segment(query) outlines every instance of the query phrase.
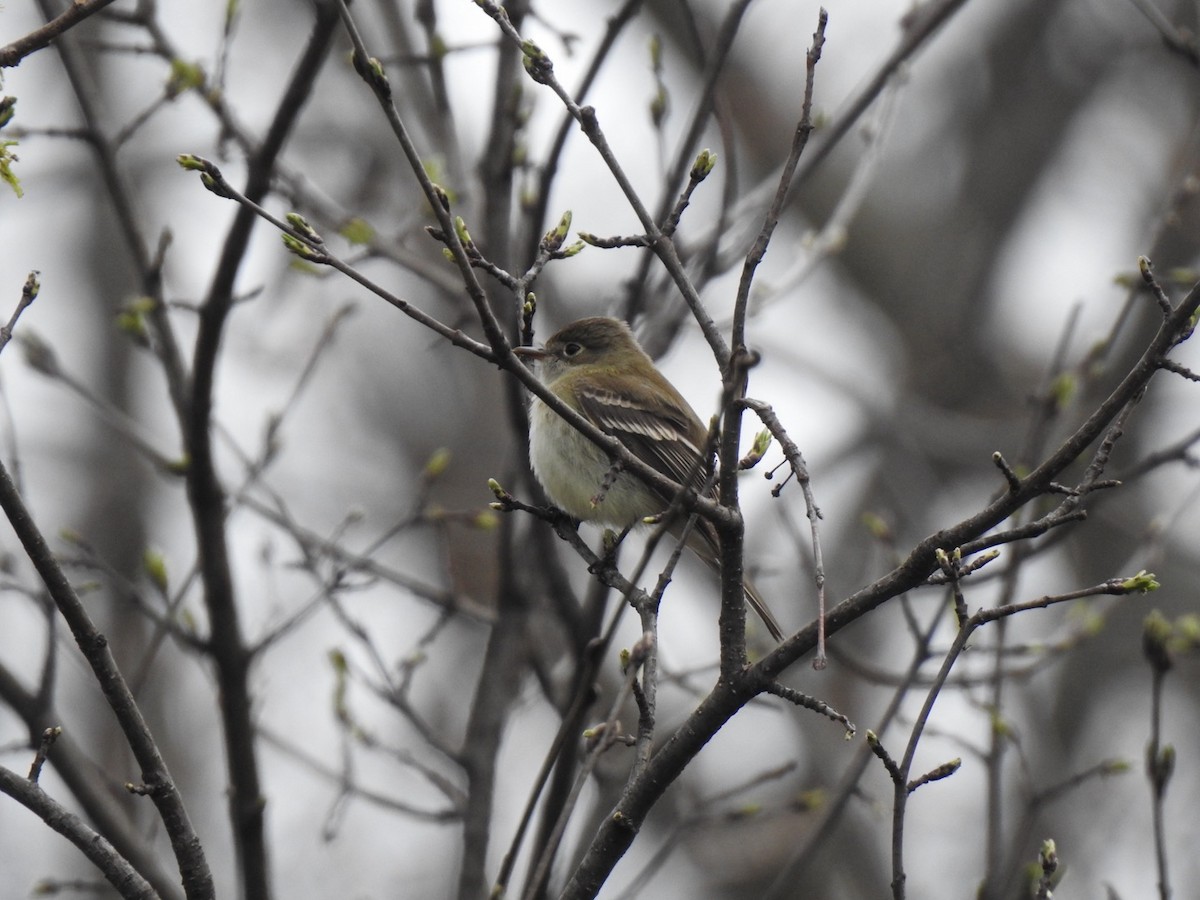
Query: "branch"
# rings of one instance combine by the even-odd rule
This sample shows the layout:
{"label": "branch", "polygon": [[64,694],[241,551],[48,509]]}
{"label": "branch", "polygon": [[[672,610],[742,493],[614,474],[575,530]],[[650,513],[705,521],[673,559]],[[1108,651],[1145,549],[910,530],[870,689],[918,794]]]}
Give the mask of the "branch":
{"label": "branch", "polygon": [[[1126,407],[1140,399],[1163,358],[1190,327],[1190,319],[1200,306],[1200,284],[1196,285],[1164,321],[1135,366],[1083,424],[1063,444],[1021,482],[1020,490],[1007,492],[973,516],[923,539],[895,570],[836,605],[826,619],[831,634],[894,597],[920,585],[936,567],[936,550],[956,547],[983,534],[1037,496],[1091,444]],[[765,689],[765,685],[816,644],[816,623],[804,628],[748,670],[745,677],[732,682],[723,679],[664,744],[639,779],[629,785],[616,809],[604,820],[563,896],[574,898],[594,896],[634,838],[649,811],[696,754],[749,699]]]}
{"label": "branch", "polygon": [[116,664],[106,638],[98,631],[49,548],[18,493],[5,467],[0,462],[0,505],[73,635],[142,770],[141,777],[160,815],[175,853],[187,897],[191,900],[213,900],[215,893],[211,873],[198,837],[192,826],[181,797],[137,704]]}
{"label": "branch", "polygon": [[[210,619],[212,658],[215,665],[230,783],[228,802],[238,873],[246,896],[270,898],[270,886],[262,795],[249,684],[252,655],[243,638],[227,543],[225,493],[217,473],[212,439],[213,395],[219,354],[225,323],[234,303],[234,286],[248,247],[256,216],[244,207],[239,209],[225,238],[220,260],[200,313],[199,326],[194,349],[190,400],[182,426],[190,461],[187,471],[187,492],[195,532],[206,608]],[[260,149],[248,162],[246,196],[257,203],[269,192],[273,168],[322,67],[336,32],[337,13],[330,1],[315,6],[315,18],[306,48],[296,64]]]}
{"label": "branch", "polygon": [[125,900],[159,900],[159,895],[153,888],[113,846],[104,836],[91,829],[80,817],[72,813],[52,798],[33,780],[26,779],[6,768],[0,766],[0,791],[12,798],[35,814],[48,826],[71,842],[101,871],[106,879]]}
{"label": "branch", "polygon": [[27,56],[47,47],[58,37],[74,26],[111,4],[114,0],[73,0],[62,13],[42,26],[20,38],[0,48],[0,68],[16,67]]}

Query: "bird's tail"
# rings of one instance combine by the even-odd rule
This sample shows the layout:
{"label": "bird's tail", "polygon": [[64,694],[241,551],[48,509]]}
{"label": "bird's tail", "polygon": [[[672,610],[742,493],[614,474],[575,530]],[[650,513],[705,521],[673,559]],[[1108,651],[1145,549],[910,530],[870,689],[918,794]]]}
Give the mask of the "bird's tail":
{"label": "bird's tail", "polygon": [[761,620],[775,640],[781,642],[785,639],[785,634],[764,600],[748,576],[743,578],[743,587],[747,602]]}
{"label": "bird's tail", "polygon": [[[707,520],[699,519],[688,542],[692,550],[714,571],[719,572],[719,559],[718,540],[715,529]],[[782,642],[786,636],[783,630],[749,577],[744,575],[743,580],[743,588],[747,603],[761,620],[776,641]]]}

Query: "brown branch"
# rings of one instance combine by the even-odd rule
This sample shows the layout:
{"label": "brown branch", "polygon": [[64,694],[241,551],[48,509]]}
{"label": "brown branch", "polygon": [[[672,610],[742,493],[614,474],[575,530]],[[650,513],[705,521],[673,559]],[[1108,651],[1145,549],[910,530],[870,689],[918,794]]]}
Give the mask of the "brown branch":
{"label": "brown branch", "polygon": [[0,462],[0,505],[85,657],[109,706],[113,711],[129,746],[142,769],[141,778],[162,819],[176,856],[188,900],[213,900],[215,893],[211,873],[197,834],[193,828],[176,785],[134,698],[117,666],[105,636],[98,631],[54,556],[16,489],[5,467]]}
{"label": "brown branch", "polygon": [[8,768],[0,767],[0,791],[12,798],[35,814],[48,826],[76,846],[103,874],[105,878],[125,900],[159,900],[159,894],[115,849],[102,834],[96,832],[81,819],[56,801],[32,780],[23,778]]}
{"label": "brown branch", "polygon": [[[245,896],[266,899],[271,895],[264,817],[249,680],[253,655],[243,638],[227,543],[225,493],[217,474],[212,442],[213,390],[224,325],[234,303],[234,283],[248,248],[256,215],[242,206],[227,233],[217,269],[201,311],[193,358],[192,390],[184,428],[189,458],[187,473],[188,498],[196,536],[205,602],[211,625],[211,650],[216,672],[230,784],[228,802],[238,871]],[[316,4],[314,24],[306,47],[295,66],[262,145],[249,162],[245,195],[256,203],[268,193],[274,165],[323,65],[336,32],[337,10],[331,2]]]}
{"label": "brown branch", "polygon": [[[982,535],[1034,499],[1093,442],[1097,440],[1128,404],[1137,402],[1180,334],[1190,329],[1190,319],[1200,306],[1200,285],[1196,285],[1162,324],[1133,368],[1079,428],[1022,481],[1020,490],[1005,493],[974,515],[923,539],[892,572],[839,603],[828,613],[827,624],[830,635],[887,601],[921,584],[936,567],[936,550],[956,547]],[[745,704],[781,672],[816,646],[817,626],[813,622],[735,680],[723,679],[668,739],[639,778],[629,784],[615,810],[604,819],[563,895],[570,898],[594,897],[613,868],[631,844],[651,808],[706,743]]]}
{"label": "brown branch", "polygon": [[65,32],[110,4],[114,0],[72,0],[63,12],[40,27],[20,38],[0,48],[0,68],[16,67],[27,56],[48,46],[57,38]]}

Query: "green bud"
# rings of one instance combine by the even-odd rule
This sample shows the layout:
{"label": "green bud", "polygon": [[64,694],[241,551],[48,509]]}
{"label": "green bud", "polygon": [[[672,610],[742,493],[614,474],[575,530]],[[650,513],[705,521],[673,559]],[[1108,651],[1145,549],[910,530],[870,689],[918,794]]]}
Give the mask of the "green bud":
{"label": "green bud", "polygon": [[143,554],[143,569],[154,585],[162,594],[166,594],[168,590],[168,577],[165,559],[161,552],[147,548]]}
{"label": "green bud", "polygon": [[1200,617],[1195,614],[1186,614],[1181,616],[1176,620],[1174,629],[1177,639],[1184,649],[1193,649],[1200,645]]}
{"label": "green bud", "polygon": [[1157,590],[1161,586],[1152,573],[1148,573],[1144,570],[1140,570],[1136,575],[1124,580],[1121,584],[1122,589],[1130,592],[1134,591],[1145,593]]}
{"label": "green bud", "polygon": [[22,289],[22,300],[27,305],[31,303],[36,299],[40,292],[40,272],[37,270],[32,270],[27,277]]}
{"label": "green bud", "polygon": [[526,39],[521,43],[521,50],[526,57],[532,60],[539,61],[543,61],[548,59],[544,51],[532,40]]}
{"label": "green bud", "polygon": [[298,233],[313,243],[319,244],[323,243],[323,239],[311,226],[304,217],[294,211],[286,214],[286,219],[289,225]]}
{"label": "green bud", "polygon": [[454,195],[446,190],[443,186],[437,183],[433,183],[432,187],[440,205],[447,212],[451,209],[451,205]]}
{"label": "green bud", "polygon": [[569,231],[572,219],[572,212],[568,209],[562,216],[558,224],[543,236],[542,245],[545,250],[552,253],[558,250],[562,245]]}
{"label": "green bud", "polygon": [[133,339],[140,345],[148,344],[149,337],[144,315],[129,306],[117,312],[115,321],[118,329]]}
{"label": "green bud", "polygon": [[324,258],[308,244],[291,234],[283,232],[280,236],[285,247],[289,252],[298,257],[307,261],[320,261]]}
{"label": "green bud", "polygon": [[455,216],[454,222],[456,234],[464,247],[472,247],[474,243],[462,217],[460,216]]}
{"label": "green bud", "polygon": [[206,160],[198,156],[191,154],[181,154],[176,157],[176,162],[182,169],[193,171],[204,171],[208,168],[209,164]]}
{"label": "green bud", "polygon": [[712,172],[717,160],[717,154],[706,148],[697,155],[690,173],[691,180],[700,181],[704,179]]}
{"label": "green bud", "polygon": [[884,519],[879,515],[869,511],[862,514],[861,520],[870,535],[877,540],[891,540],[892,534],[890,527]]}
{"label": "green bud", "polygon": [[227,199],[233,199],[233,195],[222,179],[220,171],[209,163],[201,174],[201,179],[202,183],[205,188],[219,197]]}
{"label": "green bud", "polygon": [[425,479],[430,480],[440,477],[447,470],[452,458],[452,452],[447,448],[443,447],[435,450],[428,459],[424,467],[422,475]]}
{"label": "green bud", "polygon": [[525,69],[534,81],[544,84],[549,82],[553,69],[553,65],[550,59],[533,40],[526,40],[522,42],[521,48],[524,55],[522,61]]}
{"label": "green bud", "polygon": [[170,71],[166,86],[168,96],[173,98],[187,91],[201,87],[205,81],[205,74],[203,69],[199,64],[187,62],[179,59],[171,60]]}

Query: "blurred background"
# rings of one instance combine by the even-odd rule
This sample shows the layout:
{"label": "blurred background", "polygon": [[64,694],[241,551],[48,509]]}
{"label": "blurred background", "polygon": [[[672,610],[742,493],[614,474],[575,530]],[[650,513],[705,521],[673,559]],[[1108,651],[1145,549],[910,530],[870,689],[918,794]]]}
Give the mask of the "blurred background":
{"label": "blurred background", "polygon": [[[747,342],[762,355],[748,392],[772,405],[811,466],[831,604],[881,576],[920,538],[979,509],[1001,485],[991,453],[1030,467],[1068,435],[1127,370],[1160,320],[1153,300],[1130,291],[1143,253],[1178,296],[1196,280],[1200,68],[1164,39],[1155,16],[1194,35],[1197,4],[1162,0],[967,0],[897,68],[865,112],[827,154],[823,142],[935,5],[832,3],[813,101],[817,127],[753,292]],[[243,265],[217,371],[215,423],[238,597],[248,642],[272,635],[252,678],[277,897],[453,897],[463,850],[457,765],[501,584],[557,555],[564,583],[580,598],[589,590],[585,565],[537,528],[499,521],[487,478],[529,499],[513,384],[336,272],[299,264],[260,222]],[[138,336],[139,275],[57,49],[49,48],[4,71],[23,198],[0,189],[0,317],[6,319],[30,270],[41,271],[42,293],[16,330],[49,344],[65,377],[46,377],[11,345],[0,359],[4,459],[111,641],[177,777],[225,897],[236,893],[212,671],[138,610],[144,602],[201,635],[206,627],[184,485],[136,444],[177,462],[184,454],[159,361]],[[906,832],[909,897],[963,898],[999,866],[995,896],[1021,896],[1019,872],[1052,836],[1064,863],[1059,897],[1150,897],[1156,889],[1150,794],[1142,763],[1150,731],[1150,670],[1141,653],[1142,620],[1152,608],[1172,619],[1197,611],[1200,478],[1182,458],[1139,475],[1138,464],[1200,428],[1194,384],[1161,374],[1135,415],[1108,474],[1128,483],[1091,502],[1087,522],[1047,537],[1021,565],[967,587],[969,607],[1026,600],[1149,569],[1164,586],[1148,598],[1097,598],[1011,619],[997,664],[995,629],[981,632],[933,714],[915,771],[961,756],[961,771],[912,795]],[[602,896],[875,898],[889,893],[891,785],[876,760],[857,770],[864,737],[900,690],[900,711],[880,736],[897,758],[954,628],[942,590],[930,589],[881,608],[833,637],[828,670],[797,666],[786,682],[833,705],[860,727],[852,743],[828,720],[765,700],[739,713],[668,792]],[[309,3],[208,4],[119,2],[69,34],[142,235],[152,249],[167,230],[163,289],[186,357],[234,209],[174,162],[182,152],[213,159],[235,185],[244,180],[246,145],[262,139],[312,23]],[[638,193],[657,210],[668,170],[710,146],[719,162],[686,211],[678,238],[713,317],[728,321],[744,254],[773,192],[798,119],[817,3],[763,0],[748,5],[698,141],[685,140],[729,3],[634,3],[586,98]],[[519,78],[517,156],[509,207],[488,193],[497,88],[497,26],[472,3],[365,1],[352,9],[425,161],[489,258],[517,273],[528,263],[525,218],[544,201],[538,235],[571,210],[574,229],[602,236],[637,234],[639,224],[592,146],[572,127],[548,192],[539,180],[564,112],[549,90]],[[435,222],[340,34],[284,152],[267,209],[302,211],[336,251],[397,296],[478,338],[481,334],[456,272],[422,228]],[[548,267],[537,283],[539,340],[577,316],[636,312],[638,334],[703,418],[716,409],[720,372],[667,277],[637,249],[589,249]],[[54,704],[63,725],[116,795],[137,773],[67,632],[48,624],[29,565],[5,529],[0,666],[30,691],[55,643]],[[487,876],[493,878],[558,723],[573,651],[552,603],[539,598],[499,748]],[[743,478],[747,565],[787,630],[813,619],[812,563],[801,492],[754,471]],[[661,612],[660,729],[676,726],[715,680],[717,596],[707,572],[684,561]],[[1179,897],[1198,884],[1196,660],[1182,658],[1167,682],[1165,740],[1180,747],[1166,806],[1171,877]],[[41,881],[97,880],[80,855],[12,802],[0,802],[1,897],[27,897]],[[545,50],[569,91],[581,82],[619,5],[566,1],[534,8],[519,27]],[[631,757],[616,747],[587,786],[567,844],[587,839],[622,787]],[[27,734],[10,694],[0,706],[0,763],[24,772]],[[296,539],[302,533],[369,557],[388,572],[339,577],[334,557]],[[42,24],[36,3],[0,9],[0,45]],[[904,678],[917,650],[912,622],[932,630],[931,661],[915,682]],[[438,79],[427,61],[431,32],[444,41]],[[52,766],[41,784],[69,804]],[[375,689],[388,672],[406,704]],[[629,615],[617,646],[637,640],[637,619]],[[460,614],[443,615],[443,590],[460,599]],[[128,811],[160,843],[148,810]],[[1045,795],[1098,765],[1105,772]],[[1003,691],[984,677],[1004,665]]]}

